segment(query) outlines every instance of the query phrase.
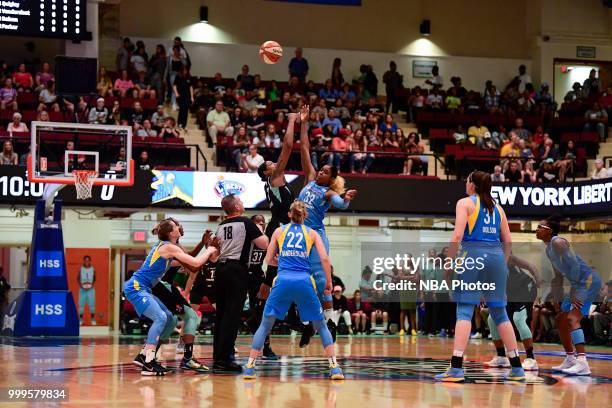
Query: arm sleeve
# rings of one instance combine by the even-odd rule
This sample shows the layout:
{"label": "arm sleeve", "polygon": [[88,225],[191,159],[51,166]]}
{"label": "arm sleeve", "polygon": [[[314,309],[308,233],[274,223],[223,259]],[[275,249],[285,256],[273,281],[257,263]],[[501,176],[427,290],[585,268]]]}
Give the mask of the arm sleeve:
{"label": "arm sleeve", "polygon": [[331,198],[331,203],[335,208],[343,210],[347,209],[349,206],[349,202],[345,201],[339,194],[333,194]]}

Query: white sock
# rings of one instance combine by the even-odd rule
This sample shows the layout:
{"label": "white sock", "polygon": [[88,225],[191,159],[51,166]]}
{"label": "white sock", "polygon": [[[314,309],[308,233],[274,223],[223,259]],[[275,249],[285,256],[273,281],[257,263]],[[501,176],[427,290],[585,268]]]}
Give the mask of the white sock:
{"label": "white sock", "polygon": [[518,349],[515,349],[511,350],[507,350],[507,357],[509,358],[513,358],[518,356],[519,354]]}
{"label": "white sock", "polygon": [[330,366],[335,366],[337,365],[336,356],[334,355],[335,356],[328,357],[328,361]]}
{"label": "white sock", "polygon": [[145,362],[148,363],[149,363],[155,359],[155,349],[146,349],[145,352]]}
{"label": "white sock", "polygon": [[254,367],[255,365],[256,359],[254,358],[249,357],[247,364],[247,367]]}
{"label": "white sock", "polygon": [[140,352],[141,355],[146,355],[146,349],[147,348],[143,347]]}
{"label": "white sock", "polygon": [[305,321],[305,323],[303,320],[302,324],[305,326],[307,326],[309,323],[309,321]]}
{"label": "white sock", "polygon": [[455,349],[454,351],[453,349],[453,353],[452,356],[457,357],[463,357],[464,353],[464,351]]}
{"label": "white sock", "polygon": [[577,356],[577,360],[585,362],[587,361],[586,356],[586,354],[582,353],[578,353]]}
{"label": "white sock", "polygon": [[324,317],[324,318],[326,322],[332,319],[333,315],[333,309],[327,309],[323,311]]}

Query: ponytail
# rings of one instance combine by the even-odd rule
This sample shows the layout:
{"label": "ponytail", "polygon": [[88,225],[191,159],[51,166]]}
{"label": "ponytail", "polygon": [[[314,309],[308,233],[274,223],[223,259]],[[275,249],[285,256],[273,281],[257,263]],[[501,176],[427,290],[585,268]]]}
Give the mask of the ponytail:
{"label": "ponytail", "polygon": [[473,171],[468,177],[468,181],[474,184],[476,193],[479,197],[482,204],[489,212],[489,213],[493,213],[495,202],[491,194],[491,188],[492,184],[490,175],[488,173],[481,171]]}
{"label": "ponytail", "polygon": [[152,233],[158,236],[159,241],[169,241],[170,237],[170,234],[173,230],[176,224],[172,219],[167,219],[160,222],[157,226],[153,228]]}
{"label": "ponytail", "polygon": [[340,195],[344,194],[346,190],[345,187],[345,180],[343,177],[337,175],[337,176],[333,177],[331,181],[330,182],[329,188],[333,191]]}

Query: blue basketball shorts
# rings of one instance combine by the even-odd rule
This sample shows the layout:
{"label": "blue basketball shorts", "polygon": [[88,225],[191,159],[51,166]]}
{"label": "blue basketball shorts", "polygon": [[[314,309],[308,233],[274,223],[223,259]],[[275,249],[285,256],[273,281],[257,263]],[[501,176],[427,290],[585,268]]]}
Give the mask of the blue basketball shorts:
{"label": "blue basketball shorts", "polygon": [[278,275],[275,279],[269,296],[266,302],[263,314],[264,317],[273,316],[278,319],[283,320],[288,310],[292,303],[296,303],[301,321],[310,321],[323,320],[323,315],[321,305],[316,292],[315,283],[313,277],[306,273],[296,273],[280,271]]}
{"label": "blue basketball shorts", "polygon": [[155,296],[151,293],[151,289],[142,287],[136,279],[132,278],[125,282],[124,288],[124,292],[128,301],[132,303],[138,315],[142,316],[151,303],[158,303],[163,311],[168,310],[166,306]]}
{"label": "blue basketball shorts", "polygon": [[601,279],[597,273],[593,272],[582,286],[572,286],[571,291],[576,302],[572,302],[572,296],[566,296],[562,302],[560,308],[562,312],[569,312],[576,308],[580,308],[582,316],[588,316],[589,314],[591,305],[596,298],[602,285]]}
{"label": "blue basketball shorts", "polygon": [[489,307],[505,307],[507,303],[506,296],[506,286],[508,270],[503,251],[499,244],[491,245],[478,243],[462,248],[457,257],[463,258],[464,265],[461,269],[456,267],[452,276],[453,284],[453,298],[458,303],[479,305],[483,297]]}

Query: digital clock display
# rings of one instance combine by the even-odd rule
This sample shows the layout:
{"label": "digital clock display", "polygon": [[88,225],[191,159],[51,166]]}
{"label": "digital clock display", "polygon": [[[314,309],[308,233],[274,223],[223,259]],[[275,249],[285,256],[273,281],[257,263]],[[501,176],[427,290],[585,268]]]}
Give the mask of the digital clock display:
{"label": "digital clock display", "polygon": [[86,31],[86,6],[87,0],[0,0],[0,34],[8,35],[34,37],[46,37],[77,40],[86,39],[88,35]]}
{"label": "digital clock display", "polygon": [[16,198],[27,197],[33,197],[37,198],[43,196],[44,185],[41,183],[30,183],[25,177],[15,176],[5,176],[0,176],[0,195],[3,197],[12,197]]}

